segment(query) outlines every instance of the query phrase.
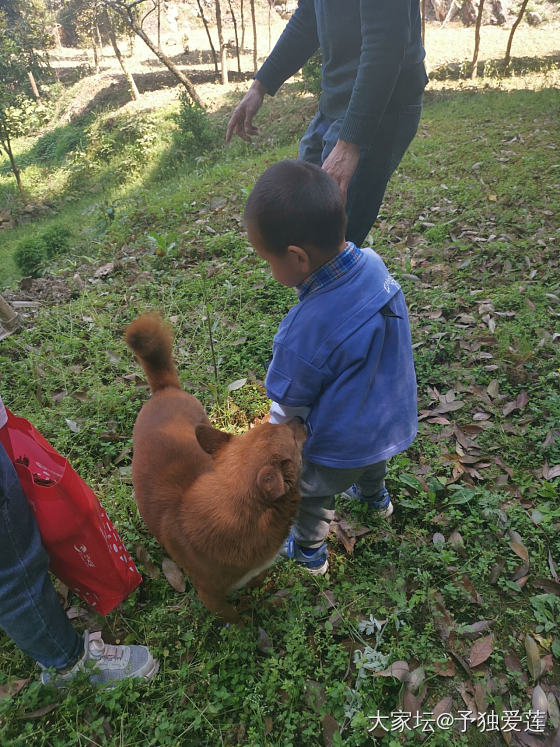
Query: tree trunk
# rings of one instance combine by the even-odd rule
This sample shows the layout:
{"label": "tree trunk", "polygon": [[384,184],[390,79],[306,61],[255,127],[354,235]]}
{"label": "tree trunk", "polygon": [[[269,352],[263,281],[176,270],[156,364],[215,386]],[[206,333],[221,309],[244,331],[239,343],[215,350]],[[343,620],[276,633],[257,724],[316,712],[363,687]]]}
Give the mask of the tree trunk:
{"label": "tree trunk", "polygon": [[528,0],[523,0],[522,4],[519,11],[518,15],[512,27],[508,40],[504,61],[504,68],[506,71],[510,63],[511,57],[511,49],[514,35],[517,28],[520,23],[525,12],[526,8],[528,4]]}
{"label": "tree trunk", "polygon": [[218,64],[217,54],[214,46],[207,21],[204,12],[201,2],[197,0],[197,3],[199,10],[200,15],[204,25],[209,42],[213,57],[215,70],[216,74],[219,71]]}
{"label": "tree trunk", "polygon": [[106,20],[109,36],[113,50],[128,83],[130,92],[133,100],[138,100],[140,95],[133,77],[132,75],[125,65],[122,55],[118,46],[116,35],[112,21],[108,12],[106,12]]}
{"label": "tree trunk", "polygon": [[425,40],[425,34],[426,12],[426,0],[421,0],[421,30],[422,42],[424,46]]}
{"label": "tree trunk", "polygon": [[158,49],[161,49],[161,0],[157,0],[157,45]]}
{"label": "tree trunk", "polygon": [[41,101],[41,97],[39,92],[35,78],[32,71],[28,69],[27,73],[28,77],[31,87],[33,95],[36,101],[39,102]]}
{"label": "tree trunk", "polygon": [[253,39],[253,72],[257,73],[257,29],[255,11],[255,0],[250,0],[251,15],[252,19]]}
{"label": "tree trunk", "polygon": [[157,47],[138,24],[133,13],[133,8],[115,0],[102,0],[103,4],[118,14],[129,26],[144,42],[150,49],[170,71],[179,82],[184,86],[193,102],[203,108],[203,103],[198,95],[194,86],[190,80],[173,62],[162,50],[158,50]]}
{"label": "tree trunk", "polygon": [[442,23],[442,27],[455,18],[459,12],[460,8],[459,4],[458,4],[457,0],[453,0],[446,15]]}
{"label": "tree trunk", "polygon": [[477,12],[475,6],[474,0],[463,0],[462,11],[461,10],[462,18],[463,22],[465,26],[471,26],[476,23],[477,16]]}
{"label": "tree trunk", "polygon": [[241,0],[240,5],[241,28],[241,52],[245,46],[245,28],[244,5],[244,0]]}
{"label": "tree trunk", "polygon": [[100,32],[98,24],[96,22],[95,26],[95,29],[97,41],[97,43],[102,55],[103,43]]}
{"label": "tree trunk", "polygon": [[24,196],[24,189],[21,180],[20,171],[15,160],[13,153],[8,129],[8,125],[1,111],[0,112],[0,144],[8,156],[10,161],[11,169],[15,177],[18,190],[23,198]]}
{"label": "tree trunk", "polygon": [[[431,0],[431,5],[433,9],[436,20],[440,22],[444,21],[448,12],[449,4],[448,0]],[[423,0],[423,4],[425,5],[424,0]]]}
{"label": "tree trunk", "polygon": [[507,2],[504,2],[504,0],[492,0],[492,7],[494,16],[496,20],[497,25],[504,25],[507,21],[507,15],[508,11]]}
{"label": "tree trunk", "polygon": [[231,0],[228,0],[231,15],[234,28],[234,32],[236,48],[236,56],[237,60],[238,72],[241,73],[240,49],[239,42],[237,22]]}
{"label": "tree trunk", "polygon": [[99,65],[99,61],[98,50],[96,42],[94,38],[92,40],[92,50],[94,59],[95,73],[99,73],[100,66]]}
{"label": "tree trunk", "polygon": [[227,50],[224,42],[222,20],[220,0],[215,0],[216,20],[220,50],[221,72],[221,81],[224,86],[228,83],[227,58]]}
{"label": "tree trunk", "polygon": [[475,33],[475,43],[472,62],[471,65],[471,71],[470,75],[471,79],[475,78],[477,74],[477,63],[479,51],[480,41],[480,31],[481,27],[484,4],[485,0],[479,0],[479,4],[477,16],[476,20]]}

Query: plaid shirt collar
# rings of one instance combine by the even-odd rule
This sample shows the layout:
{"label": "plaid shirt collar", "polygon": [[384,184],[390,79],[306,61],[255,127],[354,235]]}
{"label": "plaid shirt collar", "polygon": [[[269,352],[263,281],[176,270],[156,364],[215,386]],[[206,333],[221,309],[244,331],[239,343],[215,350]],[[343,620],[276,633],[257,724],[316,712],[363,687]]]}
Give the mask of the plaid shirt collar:
{"label": "plaid shirt collar", "polygon": [[352,243],[347,241],[345,248],[338,254],[329,261],[320,267],[303,281],[296,289],[300,302],[310,294],[323,288],[336,279],[340,277],[353,267],[362,255],[362,251]]}

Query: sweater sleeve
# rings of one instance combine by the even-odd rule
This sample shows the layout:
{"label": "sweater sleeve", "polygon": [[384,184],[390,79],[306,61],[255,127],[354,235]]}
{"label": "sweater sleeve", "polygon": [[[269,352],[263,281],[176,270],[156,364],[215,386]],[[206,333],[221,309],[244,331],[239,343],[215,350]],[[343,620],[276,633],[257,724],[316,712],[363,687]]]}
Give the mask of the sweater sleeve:
{"label": "sweater sleeve", "polygon": [[372,137],[384,113],[400,74],[411,32],[411,0],[360,0],[360,9],[362,40],[360,61],[349,104],[339,136],[341,140],[360,145],[369,145]]}
{"label": "sweater sleeve", "polygon": [[265,87],[269,95],[274,95],[283,83],[300,69],[319,47],[314,0],[299,0],[297,8],[277,42],[275,46],[255,76]]}

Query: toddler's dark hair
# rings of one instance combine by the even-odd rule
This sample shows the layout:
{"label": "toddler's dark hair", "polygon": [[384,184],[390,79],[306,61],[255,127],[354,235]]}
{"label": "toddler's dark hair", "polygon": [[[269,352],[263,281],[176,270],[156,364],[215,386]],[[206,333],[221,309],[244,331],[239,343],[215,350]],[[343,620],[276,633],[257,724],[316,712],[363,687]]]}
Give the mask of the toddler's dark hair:
{"label": "toddler's dark hair", "polygon": [[250,194],[245,207],[245,225],[253,224],[257,227],[265,244],[265,250],[281,256],[289,245],[304,247],[310,245],[327,252],[334,252],[339,248],[345,237],[346,219],[343,195],[336,181],[318,166],[302,161],[284,160],[269,167],[259,178]]}

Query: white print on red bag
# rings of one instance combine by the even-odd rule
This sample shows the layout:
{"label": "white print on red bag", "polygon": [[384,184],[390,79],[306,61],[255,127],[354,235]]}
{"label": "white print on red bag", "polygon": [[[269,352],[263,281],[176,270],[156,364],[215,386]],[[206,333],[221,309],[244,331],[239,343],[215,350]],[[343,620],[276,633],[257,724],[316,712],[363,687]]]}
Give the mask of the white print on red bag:
{"label": "white print on red bag", "polygon": [[92,568],[96,567],[94,562],[89,554],[86,546],[82,544],[77,546],[76,543],[73,547],[80,557],[80,558],[85,565]]}
{"label": "white print on red bag", "polygon": [[119,536],[115,530],[103,509],[102,508],[99,515],[102,521],[100,528],[109,550],[118,555],[121,562],[126,565],[129,572],[136,574],[137,571],[130,555],[124,546]]}

